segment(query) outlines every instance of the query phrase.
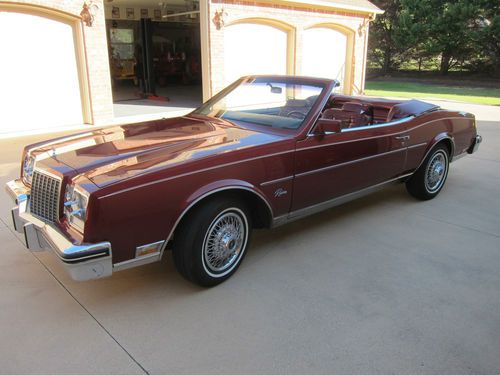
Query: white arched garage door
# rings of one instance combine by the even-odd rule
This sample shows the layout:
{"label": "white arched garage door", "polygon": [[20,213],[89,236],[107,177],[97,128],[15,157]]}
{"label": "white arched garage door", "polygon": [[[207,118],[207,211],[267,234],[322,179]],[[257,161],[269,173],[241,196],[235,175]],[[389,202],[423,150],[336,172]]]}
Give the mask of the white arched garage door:
{"label": "white arched garage door", "polygon": [[0,44],[2,51],[0,62],[0,72],[2,72],[2,82],[0,90],[0,133],[48,128],[71,124],[79,124],[83,122],[82,107],[74,40],[73,29],[70,24],[43,17],[22,13],[0,11]]}
{"label": "white arched garage door", "polygon": [[230,84],[242,76],[256,74],[276,74],[283,75],[287,73],[287,32],[274,27],[262,24],[248,23],[242,23],[226,27],[224,31],[224,51],[225,85]]}
{"label": "white arched garage door", "polygon": [[345,83],[346,59],[348,44],[347,35],[331,28],[312,28],[305,30],[303,37],[302,72],[302,75],[334,79],[338,79],[341,83],[341,87],[337,90],[341,92]]}

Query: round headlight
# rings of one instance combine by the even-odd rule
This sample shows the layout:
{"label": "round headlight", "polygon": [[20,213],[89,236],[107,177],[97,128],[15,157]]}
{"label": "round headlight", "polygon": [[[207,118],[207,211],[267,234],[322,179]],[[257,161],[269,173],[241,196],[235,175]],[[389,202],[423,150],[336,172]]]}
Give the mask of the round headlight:
{"label": "round headlight", "polygon": [[31,155],[28,152],[25,157],[23,163],[23,177],[24,181],[30,184],[31,184],[35,163],[35,157]]}

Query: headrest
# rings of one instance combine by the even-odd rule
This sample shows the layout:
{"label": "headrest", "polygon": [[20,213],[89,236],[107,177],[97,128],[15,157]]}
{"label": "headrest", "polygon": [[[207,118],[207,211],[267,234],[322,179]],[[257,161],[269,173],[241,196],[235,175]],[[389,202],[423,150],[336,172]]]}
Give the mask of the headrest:
{"label": "headrest", "polygon": [[324,110],[321,117],[327,119],[333,119],[337,118],[342,111],[343,110],[332,108]]}
{"label": "headrest", "polygon": [[342,111],[351,112],[361,113],[363,112],[365,108],[364,107],[361,103],[351,102],[345,102],[342,107]]}
{"label": "headrest", "polygon": [[396,119],[399,119],[410,116],[417,116],[426,112],[432,111],[437,109],[440,107],[433,104],[428,103],[417,100],[410,100],[393,106],[389,112],[387,120],[389,122]]}

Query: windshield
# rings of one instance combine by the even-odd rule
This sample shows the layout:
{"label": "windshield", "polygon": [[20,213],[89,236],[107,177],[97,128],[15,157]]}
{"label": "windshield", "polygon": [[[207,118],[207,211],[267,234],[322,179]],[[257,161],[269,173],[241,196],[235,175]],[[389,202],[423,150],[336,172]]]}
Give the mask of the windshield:
{"label": "windshield", "polygon": [[313,85],[297,83],[286,79],[278,80],[260,77],[244,81],[221,97],[215,97],[193,113],[229,120],[236,123],[244,123],[286,129],[298,129],[302,124],[314,105],[324,87],[319,85]]}

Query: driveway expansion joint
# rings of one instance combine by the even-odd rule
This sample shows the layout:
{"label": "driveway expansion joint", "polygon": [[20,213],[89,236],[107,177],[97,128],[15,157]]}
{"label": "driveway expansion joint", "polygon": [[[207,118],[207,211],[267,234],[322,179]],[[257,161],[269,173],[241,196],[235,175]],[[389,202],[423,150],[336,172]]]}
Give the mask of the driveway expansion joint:
{"label": "driveway expansion joint", "polygon": [[102,323],[86,308],[56,276],[42,261],[40,258],[30,251],[32,255],[46,270],[56,281],[70,296],[96,323],[122,350],[142,371],[143,373],[148,375],[150,374],[134,357],[111,333],[108,329],[106,329]]}
{"label": "driveway expansion joint", "polygon": [[446,224],[459,228],[473,231],[479,233],[497,238],[500,238],[500,235],[493,233],[466,226],[460,225],[455,223],[449,222],[448,221],[424,214],[420,213],[415,213],[416,215],[432,220],[442,223]]}

